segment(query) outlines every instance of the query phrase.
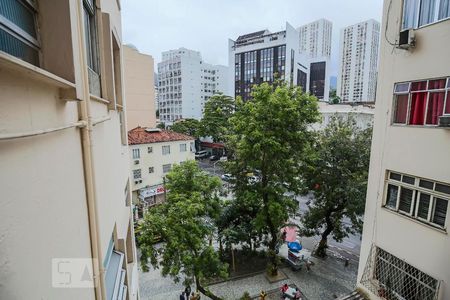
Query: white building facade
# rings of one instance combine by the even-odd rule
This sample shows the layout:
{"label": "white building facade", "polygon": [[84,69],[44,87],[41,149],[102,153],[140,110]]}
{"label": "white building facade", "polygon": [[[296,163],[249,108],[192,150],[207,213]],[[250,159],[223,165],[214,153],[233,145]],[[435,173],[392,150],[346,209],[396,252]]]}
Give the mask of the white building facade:
{"label": "white building facade", "polygon": [[138,204],[145,208],[158,204],[164,201],[165,188],[164,187],[164,177],[171,169],[176,164],[180,164],[186,161],[195,159],[194,155],[195,151],[195,142],[194,138],[183,134],[164,130],[138,127],[129,131],[128,137],[130,152],[131,187],[133,203]]}
{"label": "white building facade", "polygon": [[379,22],[371,19],[342,29],[340,33],[340,50],[339,62],[340,64],[337,85],[337,94],[341,99],[342,102],[374,102],[375,98],[377,81],[378,55],[379,46],[380,26]]}
{"label": "white building facade", "polygon": [[373,121],[374,117],[375,109],[374,105],[360,105],[338,104],[331,104],[324,102],[319,102],[319,112],[321,115],[321,122],[313,124],[313,128],[316,130],[321,130],[325,128],[331,121],[333,117],[337,117],[342,118],[345,120],[350,117],[354,119],[357,127],[361,129],[366,129],[373,126]]}
{"label": "white building facade", "polygon": [[268,30],[264,30],[239,36],[236,41],[229,39],[229,65],[232,73],[229,77],[233,78],[234,90],[234,96],[240,96],[245,100],[250,99],[251,87],[255,84],[266,82],[271,83],[278,78],[292,84],[301,86],[307,91],[309,73],[308,62],[305,55],[299,55],[299,35],[297,30],[288,23],[286,23],[286,29],[278,32],[272,33]]}
{"label": "white building facade", "polygon": [[159,105],[160,121],[165,123],[170,124],[179,119],[193,118],[198,120],[202,118],[204,105],[209,98],[215,94],[220,93],[227,95],[231,95],[231,91],[228,79],[229,71],[227,66],[207,64],[203,61],[200,52],[183,48],[167,51],[162,53],[162,62],[158,63],[158,101]]}
{"label": "white building facade", "polygon": [[[450,299],[450,239],[449,235],[450,221],[450,162],[449,158],[450,140],[450,60],[448,55],[450,44],[450,8],[447,1],[410,0],[400,1],[384,0],[379,76],[367,193],[358,276],[358,287],[364,289],[372,299],[404,299],[443,300]],[[409,43],[411,39],[399,40],[400,33],[410,29],[414,29],[415,43]]]}
{"label": "white building facade", "polygon": [[331,51],[332,29],[332,22],[325,19],[320,19],[313,22],[300,26],[297,30],[299,33],[299,54],[306,56],[309,60],[308,64],[309,70],[309,83],[308,90],[320,100],[323,101],[328,101],[330,86],[330,63]]}

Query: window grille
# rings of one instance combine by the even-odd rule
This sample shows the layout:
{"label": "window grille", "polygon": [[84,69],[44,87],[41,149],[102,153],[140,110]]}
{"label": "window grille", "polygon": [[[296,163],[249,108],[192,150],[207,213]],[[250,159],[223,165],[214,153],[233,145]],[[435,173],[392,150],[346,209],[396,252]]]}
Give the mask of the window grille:
{"label": "window grille", "polygon": [[440,281],[414,267],[403,260],[376,246],[372,245],[360,283],[374,294],[385,299],[392,300],[437,300],[438,298]]}

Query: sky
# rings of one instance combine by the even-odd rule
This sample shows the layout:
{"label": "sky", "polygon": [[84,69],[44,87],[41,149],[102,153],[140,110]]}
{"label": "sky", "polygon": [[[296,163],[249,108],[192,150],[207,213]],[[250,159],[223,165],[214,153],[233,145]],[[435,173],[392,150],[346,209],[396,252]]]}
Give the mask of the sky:
{"label": "sky", "polygon": [[235,39],[240,35],[264,29],[274,32],[286,29],[284,23],[288,22],[295,28],[321,18],[325,18],[333,22],[331,69],[331,75],[337,75],[340,29],[371,18],[380,21],[382,12],[382,0],[124,0],[122,4],[123,43],[136,45],[140,52],[154,56],[155,65],[161,61],[161,52],[182,47],[194,50],[200,51],[203,59],[206,63],[228,65],[228,38]]}

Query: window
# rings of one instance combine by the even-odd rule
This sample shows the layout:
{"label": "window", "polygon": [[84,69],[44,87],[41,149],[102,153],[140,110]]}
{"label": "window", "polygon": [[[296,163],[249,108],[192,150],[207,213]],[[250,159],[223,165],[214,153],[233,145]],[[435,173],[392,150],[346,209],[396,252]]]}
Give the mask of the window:
{"label": "window", "polygon": [[153,151],[153,147],[148,147],[148,153],[152,153]]}
{"label": "window", "polygon": [[170,154],[170,145],[165,145],[167,146],[162,146],[162,153],[163,155],[167,155]]}
{"label": "window", "polygon": [[133,170],[133,179],[141,179],[141,169],[135,169],[137,170]]}
{"label": "window", "polygon": [[396,83],[394,90],[395,97],[393,115],[393,124],[416,125],[436,126],[439,122],[439,117],[446,113],[450,113],[450,97],[449,78],[426,80],[416,82],[400,83]]}
{"label": "window", "polygon": [[36,20],[37,14],[35,1],[31,0],[2,0],[0,7],[0,50],[17,57],[34,65],[39,66],[39,46],[36,27]]}
{"label": "window", "polygon": [[163,172],[164,174],[169,172],[171,169],[171,164],[166,164],[162,166],[163,168]]}
{"label": "window", "polygon": [[95,0],[83,0],[84,18],[84,24],[85,38],[86,50],[87,62],[89,69],[89,84],[90,92],[96,96],[100,96],[100,73],[98,47],[98,39],[96,17],[96,9]]}
{"label": "window", "polygon": [[404,0],[403,14],[402,29],[409,29],[416,28],[439,21],[450,17],[450,0]]}
{"label": "window", "polygon": [[154,167],[149,167],[149,174],[150,174],[154,173]]}
{"label": "window", "polygon": [[184,144],[180,144],[180,152],[186,152],[187,150],[187,146],[184,142]]}
{"label": "window", "polygon": [[450,184],[446,184],[435,182],[431,180],[419,178],[403,174],[395,173],[390,171],[386,182],[387,186],[386,190],[385,207],[406,215],[418,220],[439,228],[445,229],[446,216],[450,199]]}
{"label": "window", "polygon": [[133,149],[132,152],[133,159],[139,159],[140,157],[140,149]]}
{"label": "window", "polygon": [[373,293],[380,296],[384,299],[410,299],[431,300],[438,299],[439,289],[439,284],[438,280],[409,264],[403,259],[401,259],[382,249],[374,245],[371,249],[367,263],[362,276],[361,283]]}

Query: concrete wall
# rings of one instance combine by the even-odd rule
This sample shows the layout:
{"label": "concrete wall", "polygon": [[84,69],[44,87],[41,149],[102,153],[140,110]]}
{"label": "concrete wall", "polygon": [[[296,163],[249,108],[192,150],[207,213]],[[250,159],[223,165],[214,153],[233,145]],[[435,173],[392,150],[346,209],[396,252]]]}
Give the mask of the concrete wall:
{"label": "concrete wall", "polygon": [[[0,299],[95,299],[94,288],[52,288],[52,258],[92,258],[90,229],[84,165],[89,164],[83,155],[81,128],[74,127],[31,137],[0,140],[0,189],[2,193],[0,200]],[[114,236],[115,249],[124,253],[126,258],[123,268],[127,270],[128,299],[136,299],[138,295],[138,283],[131,206],[127,206],[125,188],[129,179],[128,145],[121,143],[120,107],[116,107],[114,97],[107,99],[85,97],[87,85],[82,80],[87,68],[85,61],[80,61],[80,50],[85,49],[82,25],[84,21],[77,19],[82,4],[78,1],[69,0],[52,11],[44,0],[42,9],[50,9],[39,16],[39,22],[49,22],[46,26],[40,26],[41,30],[51,30],[57,40],[60,34],[69,32],[63,47],[59,49],[52,47],[56,43],[49,32],[44,33],[41,67],[34,67],[0,51],[0,135],[31,132],[65,126],[78,121],[82,118],[79,108],[83,102],[88,104],[88,126],[92,126],[92,166],[94,170],[94,193],[97,209],[96,221],[98,225],[99,244],[102,262],[110,240]],[[105,0],[97,2],[101,10],[110,14],[108,26],[99,24],[99,39],[115,37],[121,45],[121,25],[118,1]],[[50,27],[49,17],[59,13],[58,19],[72,21],[62,23],[61,32]],[[116,66],[108,65],[108,60],[102,56],[103,71],[114,68],[121,70],[120,49]],[[107,85],[121,85],[121,75],[119,71],[114,81],[108,81]],[[121,89],[116,89],[115,99],[121,98]],[[106,36],[102,36],[104,28],[110,28]],[[105,120],[93,126],[93,120]],[[62,65],[61,61],[67,61],[67,69]],[[67,42],[71,47],[67,53]],[[66,60],[67,54],[72,58]]]}
{"label": "concrete wall", "polygon": [[152,128],[156,126],[155,93],[154,84],[154,61],[152,56],[140,53],[138,50],[128,46],[123,46],[123,53],[125,96],[127,104],[126,112],[127,116],[127,127],[131,129],[139,126]]}
{"label": "concrete wall", "polygon": [[[446,226],[447,233],[393,212],[382,207],[385,197],[385,171],[391,170],[450,184],[450,161],[448,157],[450,146],[450,130],[435,127],[413,126],[396,126],[391,124],[393,109],[393,90],[395,82],[450,76],[450,61],[448,57],[448,49],[450,45],[450,19],[420,28],[415,31],[417,42],[416,48],[410,51],[396,49],[382,36],[374,130],[363,234],[358,277],[358,281],[361,280],[371,245],[375,244],[431,276],[442,281],[440,299],[450,299],[450,239],[448,235],[448,229],[450,225],[450,214],[447,210]],[[382,32],[384,32],[388,22],[386,37],[391,42],[397,40],[401,21],[401,2],[384,1]],[[391,2],[391,8],[388,14],[388,8]]]}

